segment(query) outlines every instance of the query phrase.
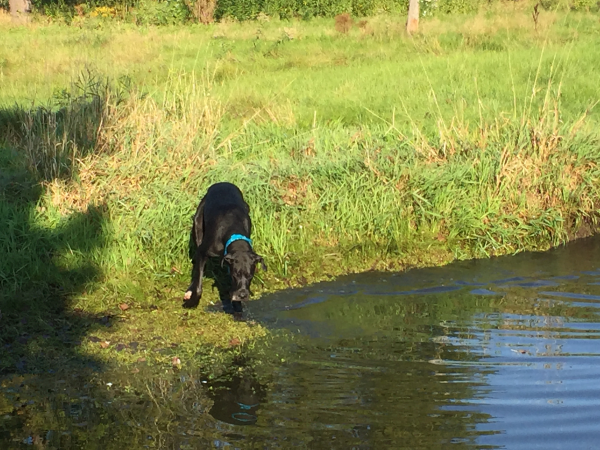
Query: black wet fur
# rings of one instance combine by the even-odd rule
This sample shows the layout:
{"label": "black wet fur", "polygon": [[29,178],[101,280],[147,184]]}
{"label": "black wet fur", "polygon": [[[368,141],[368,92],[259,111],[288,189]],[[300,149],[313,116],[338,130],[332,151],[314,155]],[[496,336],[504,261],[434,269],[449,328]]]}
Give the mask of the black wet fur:
{"label": "black wet fur", "polygon": [[248,300],[250,294],[249,287],[253,277],[257,263],[261,263],[263,270],[267,269],[262,257],[255,253],[248,242],[241,240],[234,241],[229,246],[227,255],[224,256],[225,244],[233,234],[238,234],[251,238],[251,221],[249,215],[250,208],[243,198],[241,191],[233,184],[224,182],[212,185],[200,203],[194,216],[190,238],[190,252],[193,264],[191,283],[187,291],[191,291],[191,297],[184,302],[184,306],[189,308],[197,306],[202,293],[202,281],[205,265],[209,257],[221,257],[221,265],[225,264],[229,266],[231,278],[231,289],[228,296],[221,295],[225,311],[232,309],[232,312],[242,312],[241,301]]}

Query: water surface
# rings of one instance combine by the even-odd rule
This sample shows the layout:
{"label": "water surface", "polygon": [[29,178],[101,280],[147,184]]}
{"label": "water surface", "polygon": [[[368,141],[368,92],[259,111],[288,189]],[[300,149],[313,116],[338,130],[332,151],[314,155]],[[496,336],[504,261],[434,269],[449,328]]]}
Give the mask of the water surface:
{"label": "water surface", "polygon": [[597,339],[600,335],[600,238],[591,238],[548,252],[455,263],[448,266],[396,274],[371,273],[345,277],[335,282],[274,295],[252,305],[252,314],[274,327],[286,327],[301,336],[293,361],[277,368],[273,376],[274,384],[257,413],[256,427],[281,438],[290,437],[290,429],[301,429],[294,442],[326,447],[334,444],[342,448],[439,448],[453,443],[453,447],[532,449],[597,448],[600,444],[600,350]]}

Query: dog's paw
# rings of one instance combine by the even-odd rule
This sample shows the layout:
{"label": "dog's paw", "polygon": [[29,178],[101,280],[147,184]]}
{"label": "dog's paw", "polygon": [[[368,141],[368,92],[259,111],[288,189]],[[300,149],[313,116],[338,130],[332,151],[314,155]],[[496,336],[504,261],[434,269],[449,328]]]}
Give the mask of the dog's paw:
{"label": "dog's paw", "polygon": [[189,290],[185,292],[183,304],[182,306],[185,308],[192,308],[196,307],[199,303],[200,297],[199,295],[195,294],[193,290]]}
{"label": "dog's paw", "polygon": [[199,299],[189,299],[191,300],[184,301],[182,305],[185,309],[193,308],[197,307],[199,303]]}

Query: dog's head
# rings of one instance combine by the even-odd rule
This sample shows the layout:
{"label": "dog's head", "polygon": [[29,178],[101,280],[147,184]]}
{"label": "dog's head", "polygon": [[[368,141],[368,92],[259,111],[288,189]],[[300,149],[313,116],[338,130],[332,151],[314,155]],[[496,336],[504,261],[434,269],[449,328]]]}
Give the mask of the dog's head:
{"label": "dog's head", "polygon": [[237,252],[228,254],[222,259],[230,268],[232,282],[231,291],[231,301],[244,301],[248,300],[250,295],[249,288],[258,263],[262,266],[263,270],[268,270],[262,257],[251,251],[245,252]]}

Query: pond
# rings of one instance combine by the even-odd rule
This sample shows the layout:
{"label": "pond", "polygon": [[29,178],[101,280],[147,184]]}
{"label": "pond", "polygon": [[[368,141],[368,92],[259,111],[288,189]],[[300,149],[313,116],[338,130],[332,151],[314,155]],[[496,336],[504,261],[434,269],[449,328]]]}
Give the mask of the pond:
{"label": "pond", "polygon": [[[600,336],[600,237],[593,237],[546,252],[453,263],[445,267],[413,270],[402,273],[366,273],[343,277],[335,281],[273,294],[248,304],[248,316],[281,333],[236,362],[226,377],[209,380],[200,371],[144,378],[142,374],[71,374],[61,377],[14,377],[3,380],[0,391],[0,448],[19,448],[37,444],[52,448],[314,448],[367,449],[396,448],[490,448],[531,449],[596,448],[600,437],[600,349],[596,341]],[[266,347],[270,358],[260,359]],[[116,386],[106,386],[110,377]],[[118,381],[135,377],[136,382]]]}

